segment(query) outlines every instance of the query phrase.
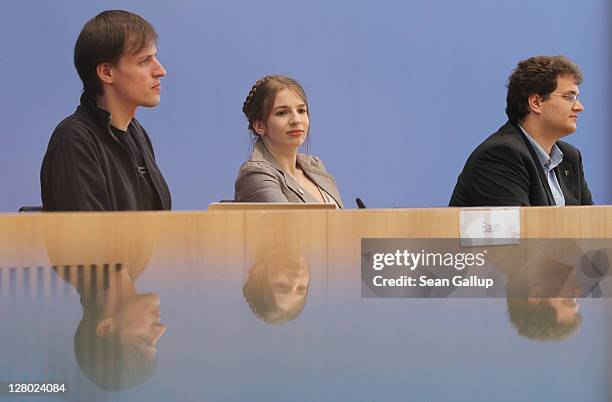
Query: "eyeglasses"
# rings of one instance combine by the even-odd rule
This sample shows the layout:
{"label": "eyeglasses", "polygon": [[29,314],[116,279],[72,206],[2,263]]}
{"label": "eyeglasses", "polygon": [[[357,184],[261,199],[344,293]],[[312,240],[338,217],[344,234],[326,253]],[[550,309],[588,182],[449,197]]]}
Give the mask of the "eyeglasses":
{"label": "eyeglasses", "polygon": [[564,94],[552,93],[547,94],[550,95],[554,95],[563,97],[565,99],[573,105],[574,104],[578,101],[579,101],[579,96],[580,95],[571,93],[572,94]]}

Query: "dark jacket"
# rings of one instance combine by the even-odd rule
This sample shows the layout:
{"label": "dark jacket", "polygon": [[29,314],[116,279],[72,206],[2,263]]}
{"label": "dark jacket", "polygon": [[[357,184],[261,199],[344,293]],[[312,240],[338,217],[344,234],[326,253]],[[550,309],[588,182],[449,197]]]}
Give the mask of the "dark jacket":
{"label": "dark jacket", "polygon": [[[83,93],[75,113],[62,121],[57,127],[51,137],[42,165],[40,174],[42,203],[45,211],[102,211],[143,210],[142,195],[134,161],[126,147],[117,139],[110,129],[110,114],[96,106],[95,102]],[[158,195],[164,210],[171,210],[171,196],[167,185],[156,163],[151,142],[146,132],[136,119],[132,119],[128,128],[132,134],[145,162],[155,191]]]}
{"label": "dark jacket", "polygon": [[[472,206],[554,206],[555,202],[542,166],[528,139],[517,126],[508,122],[483,142],[472,152],[459,176],[450,201],[449,206],[467,207]],[[554,170],[564,196],[566,205],[593,205],[590,191],[584,177],[581,154],[576,148],[562,141],[556,141],[557,145],[563,154],[563,160]]]}

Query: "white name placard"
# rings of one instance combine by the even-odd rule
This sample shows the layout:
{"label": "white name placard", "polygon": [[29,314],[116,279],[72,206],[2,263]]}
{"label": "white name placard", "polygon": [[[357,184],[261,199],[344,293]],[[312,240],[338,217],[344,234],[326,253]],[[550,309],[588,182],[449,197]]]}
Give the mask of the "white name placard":
{"label": "white name placard", "polygon": [[493,208],[468,208],[460,210],[460,242],[462,246],[475,246],[506,245],[519,244],[520,238],[520,211],[519,207],[495,207]]}

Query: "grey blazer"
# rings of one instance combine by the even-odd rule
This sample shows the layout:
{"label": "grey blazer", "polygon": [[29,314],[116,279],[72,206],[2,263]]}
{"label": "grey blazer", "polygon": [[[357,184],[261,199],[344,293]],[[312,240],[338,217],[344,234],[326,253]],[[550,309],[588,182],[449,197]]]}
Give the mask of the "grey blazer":
{"label": "grey blazer", "polygon": [[[303,203],[319,203],[308,191],[301,190],[296,181],[279,167],[274,158],[262,141],[258,139],[249,160],[242,165],[235,183],[235,191],[234,202],[280,202]],[[318,157],[301,154],[297,154],[297,163],[306,175],[318,186],[330,195],[342,209],[344,207],[333,176],[326,172],[324,165]]]}

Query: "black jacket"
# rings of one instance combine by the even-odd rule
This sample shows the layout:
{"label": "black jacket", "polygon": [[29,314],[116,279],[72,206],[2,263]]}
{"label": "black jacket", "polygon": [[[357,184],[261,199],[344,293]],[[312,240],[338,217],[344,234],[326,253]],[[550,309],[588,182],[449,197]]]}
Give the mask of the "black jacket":
{"label": "black jacket", "polygon": [[[508,122],[483,142],[472,152],[459,176],[448,206],[468,207],[473,206],[551,206],[555,204],[546,176],[536,153],[525,134],[516,126]],[[567,205],[593,205],[590,191],[584,177],[581,154],[576,148],[562,141],[556,141],[557,145],[563,154],[563,161],[554,169]]]}
{"label": "black jacket", "polygon": [[[42,203],[45,211],[102,211],[143,210],[142,196],[135,165],[129,152],[110,130],[110,113],[98,108],[93,100],[84,93],[75,113],[62,121],[57,127],[51,137],[42,165],[40,174]],[[154,190],[158,195],[164,210],[171,210],[171,196],[167,185],[156,163],[151,142],[145,129],[133,118],[128,128],[132,134],[145,162],[153,184]]]}

